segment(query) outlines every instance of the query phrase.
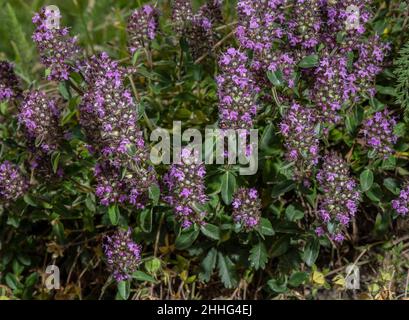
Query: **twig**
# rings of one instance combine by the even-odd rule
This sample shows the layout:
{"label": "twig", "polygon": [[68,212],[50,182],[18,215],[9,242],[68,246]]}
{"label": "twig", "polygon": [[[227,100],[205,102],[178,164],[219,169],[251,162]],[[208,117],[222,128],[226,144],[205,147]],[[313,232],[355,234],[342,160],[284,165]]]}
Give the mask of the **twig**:
{"label": "twig", "polygon": [[216,31],[222,30],[228,27],[233,26],[239,23],[237,21],[233,21],[235,22],[232,22],[228,24],[221,26],[215,28]]}
{"label": "twig", "polygon": [[[212,51],[213,51],[223,44],[224,42],[234,35],[234,31],[232,31],[218,42],[212,47]],[[209,55],[209,52],[206,53],[197,59],[194,63],[197,64],[199,63]]]}
{"label": "twig", "polygon": [[110,275],[104,285],[101,290],[100,296],[99,296],[98,300],[101,300],[105,292],[108,287],[112,282],[113,278],[112,275]]}
{"label": "twig", "polygon": [[[132,90],[134,95],[137,102],[141,100],[140,99],[133,80],[132,76],[128,75],[128,78],[131,84]],[[155,126],[151,121],[144,110],[143,113],[144,120],[146,121],[148,128],[152,131],[154,130]]]}

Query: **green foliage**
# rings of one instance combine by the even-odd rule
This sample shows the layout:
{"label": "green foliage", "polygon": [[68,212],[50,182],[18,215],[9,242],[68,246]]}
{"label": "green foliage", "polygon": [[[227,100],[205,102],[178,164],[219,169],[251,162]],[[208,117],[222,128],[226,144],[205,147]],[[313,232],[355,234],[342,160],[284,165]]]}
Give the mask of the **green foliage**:
{"label": "green foliage", "polygon": [[402,107],[405,111],[405,122],[409,123],[409,42],[399,51],[399,57],[395,63],[396,67],[395,70],[395,74],[397,79],[396,92],[397,98],[397,102],[401,104]]}
{"label": "green foliage", "polygon": [[[32,187],[26,195],[10,206],[0,205],[0,298],[23,299],[88,299],[107,298],[126,299],[137,298],[212,299],[217,297],[252,298],[317,298],[324,289],[339,289],[338,276],[344,277],[344,267],[359,257],[364,273],[374,277],[379,290],[392,287],[403,292],[408,268],[406,236],[408,228],[407,221],[396,215],[390,204],[399,194],[403,184],[408,180],[409,143],[407,125],[409,121],[409,43],[403,46],[408,40],[407,1],[374,1],[378,11],[368,28],[378,31],[384,40],[391,43],[392,50],[376,83],[377,94],[371,98],[365,96],[340,110],[345,125],[317,126],[316,132],[329,131],[321,143],[323,150],[337,150],[346,159],[361,190],[363,199],[346,244],[337,247],[327,239],[317,238],[314,229],[321,192],[315,178],[316,168],[311,174],[310,184],[299,183],[292,178],[293,164],[284,159],[283,139],[279,132],[279,124],[290,103],[281,97],[288,92],[298,97],[309,96],[304,83],[297,83],[294,88],[287,88],[282,70],[266,73],[270,97],[261,101],[255,128],[259,129],[259,170],[255,176],[240,176],[236,165],[207,165],[206,192],[210,200],[202,209],[207,212],[206,223],[183,230],[176,221],[173,209],[162,199],[166,194],[161,182],[150,185],[145,208],[137,208],[120,204],[103,207],[95,197],[94,157],[90,152],[79,122],[80,91],[85,88],[82,76],[74,72],[68,81],[57,83],[44,80],[45,68],[40,63],[30,36],[33,30],[31,14],[47,4],[57,4],[62,12],[64,25],[70,26],[70,33],[79,36],[79,43],[87,56],[104,51],[123,65],[137,68],[133,81],[137,95],[139,122],[147,142],[153,127],[161,127],[169,130],[174,120],[182,121],[183,128],[216,126],[218,117],[218,98],[215,77],[218,73],[217,58],[224,49],[238,44],[230,35],[236,23],[235,1],[225,1],[223,12],[225,23],[217,32],[217,41],[224,39],[211,55],[201,63],[195,63],[185,39],[176,40],[169,22],[170,1],[159,1],[161,31],[152,44],[151,62],[143,51],[130,56],[127,48],[126,21],[131,11],[147,1],[108,0],[0,1],[0,58],[14,62],[24,91],[37,87],[58,98],[63,106],[60,123],[67,136],[59,151],[53,153],[47,161],[55,177],[61,169],[65,170],[63,178],[40,178],[29,164],[30,158],[25,139],[16,118],[19,105],[5,102],[0,104],[0,158],[15,163],[25,170]],[[142,262],[129,280],[115,283],[107,269],[101,245],[105,236],[119,227],[131,229],[134,240],[142,245]],[[385,159],[377,159],[364,150],[359,132],[366,115],[382,110],[386,106],[390,107],[399,122],[394,132],[399,137],[395,155]],[[260,224],[254,231],[246,232],[231,217],[234,191],[243,186],[255,186],[260,194],[263,209]],[[59,265],[63,286],[62,291],[46,290],[44,286],[44,265]],[[315,52],[302,57],[296,68],[298,77],[313,71],[319,62],[319,54]],[[380,275],[371,274],[375,268],[383,271],[387,261],[397,272],[393,274],[400,282],[387,281]],[[158,164],[155,168],[161,178],[169,167]],[[204,1],[195,1],[194,7],[198,8]],[[132,90],[131,80],[125,84]]]}

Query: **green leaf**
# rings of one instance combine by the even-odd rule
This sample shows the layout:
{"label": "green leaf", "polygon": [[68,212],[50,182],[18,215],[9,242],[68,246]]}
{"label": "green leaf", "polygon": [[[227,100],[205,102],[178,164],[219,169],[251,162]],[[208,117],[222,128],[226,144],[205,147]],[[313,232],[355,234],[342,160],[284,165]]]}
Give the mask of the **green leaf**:
{"label": "green leaf", "polygon": [[59,160],[60,160],[61,153],[57,151],[58,152],[53,152],[51,156],[52,167],[53,173],[56,173],[58,169]]}
{"label": "green leaf", "polygon": [[189,248],[193,243],[195,241],[199,234],[199,230],[195,225],[183,231],[182,231],[176,239],[175,244],[176,248],[179,250],[183,250]]}
{"label": "green leaf", "polygon": [[209,223],[205,223],[207,224],[201,226],[200,228],[203,234],[210,238],[214,240],[220,240],[220,228],[217,226]]}
{"label": "green leaf", "polygon": [[33,272],[26,278],[24,283],[25,285],[25,287],[30,287],[34,286],[37,282],[39,278],[39,274],[37,272]]}
{"label": "green leaf", "polygon": [[378,93],[385,95],[387,95],[395,97],[398,95],[393,87],[387,87],[379,85],[376,85],[376,89]]}
{"label": "green leaf", "polygon": [[152,258],[145,262],[145,267],[147,271],[151,274],[154,274],[160,269],[161,265],[161,260],[155,257]]}
{"label": "green leaf", "polygon": [[259,231],[262,235],[271,236],[275,234],[275,232],[270,221],[266,218],[261,218],[261,222],[260,224]]}
{"label": "green leaf", "polygon": [[233,263],[228,256],[224,256],[223,254],[219,252],[218,255],[218,265],[219,275],[223,283],[226,288],[232,288],[236,287],[238,282],[236,273],[234,267],[235,267]]}
{"label": "green leaf", "polygon": [[153,277],[146,273],[142,271],[138,270],[132,274],[132,278],[133,278],[139,281],[149,282],[153,283],[157,283],[157,282]]}
{"label": "green leaf", "polygon": [[54,234],[58,239],[60,242],[64,241],[65,237],[64,226],[59,220],[56,220],[52,221],[52,229]]}
{"label": "green leaf", "polygon": [[278,87],[282,85],[283,83],[283,76],[282,71],[278,70],[274,72],[269,71],[267,72],[267,76],[269,80],[274,86]]}
{"label": "green leaf", "polygon": [[120,296],[123,300],[127,300],[129,298],[130,292],[130,282],[128,281],[119,281],[117,285],[117,289]]}
{"label": "green leaf", "polygon": [[227,171],[223,174],[221,181],[221,195],[223,200],[226,205],[230,205],[232,201],[233,195],[235,191],[236,187],[236,178],[231,172]]}
{"label": "green leaf", "polygon": [[285,279],[284,280],[280,279],[270,279],[267,283],[267,284],[272,291],[278,293],[283,293],[287,291],[287,283]]}
{"label": "green leaf", "polygon": [[308,280],[309,276],[308,273],[304,272],[296,272],[292,274],[288,281],[288,284],[293,287],[297,287],[299,286]]}
{"label": "green leaf", "polygon": [[375,233],[379,235],[384,235],[388,229],[391,223],[391,214],[387,213],[384,214],[378,213],[375,220],[374,229]]}
{"label": "green leaf", "polygon": [[302,68],[311,68],[317,66],[319,61],[319,58],[317,54],[313,54],[305,57],[299,62],[298,66]]}
{"label": "green leaf", "polygon": [[139,224],[141,228],[143,231],[148,233],[152,231],[152,227],[153,215],[152,209],[148,208],[146,208],[140,212],[139,219]]}
{"label": "green leaf", "polygon": [[272,194],[271,192],[272,197],[277,197],[281,195],[286,193],[286,192],[290,191],[295,188],[296,185],[295,184],[293,180],[285,180],[275,185],[272,189]]}
{"label": "green leaf", "polygon": [[274,242],[271,248],[271,254],[270,254],[272,258],[280,256],[287,252],[290,242],[290,237],[287,235],[285,235],[283,236]]}
{"label": "green leaf", "polygon": [[366,196],[374,202],[380,202],[384,194],[384,192],[380,186],[376,183],[373,183],[371,189],[366,192]]}
{"label": "green leaf", "polygon": [[5,281],[8,287],[9,287],[13,290],[15,290],[21,286],[17,278],[14,274],[10,273],[8,273],[5,277]]}
{"label": "green leaf", "polygon": [[275,129],[273,124],[268,124],[266,128],[264,130],[260,140],[260,150],[262,150],[269,154],[271,154],[274,152],[274,148],[272,147],[274,139],[275,133]]}
{"label": "green leaf", "polygon": [[388,158],[383,160],[382,163],[382,169],[387,170],[395,170],[396,164],[396,158],[393,156],[389,156]]}
{"label": "green leaf", "polygon": [[153,201],[154,205],[157,205],[159,200],[160,194],[160,190],[159,186],[155,183],[149,187],[149,199],[151,199]]}
{"label": "green leaf", "polygon": [[61,82],[58,87],[59,91],[61,95],[65,100],[69,100],[71,99],[71,95],[69,89],[67,85],[67,82]]}
{"label": "green leaf", "polygon": [[25,194],[23,198],[25,202],[26,203],[34,207],[37,207],[37,205],[28,193],[26,194]]}
{"label": "green leaf", "polygon": [[304,213],[302,211],[295,209],[296,208],[292,205],[289,205],[286,209],[285,213],[286,215],[287,220],[292,221],[296,221],[301,219],[304,217]]}
{"label": "green leaf", "polygon": [[394,194],[397,195],[399,195],[400,191],[397,180],[393,178],[386,178],[385,180],[384,178],[383,184],[386,188]]}
{"label": "green leaf", "polygon": [[266,249],[264,243],[260,241],[258,244],[254,245],[252,249],[250,251],[249,261],[251,262],[251,266],[255,268],[256,270],[261,269],[259,268],[264,269],[266,264],[268,260],[268,254]]}
{"label": "green leaf", "polygon": [[109,206],[108,210],[108,214],[110,221],[112,225],[117,225],[119,221],[120,216],[119,207],[115,204],[113,204]]}
{"label": "green leaf", "polygon": [[368,169],[366,169],[361,173],[360,178],[361,190],[364,192],[368,191],[372,186],[374,179],[374,177],[372,171]]}
{"label": "green leaf", "polygon": [[396,136],[400,137],[404,137],[406,133],[406,124],[401,122],[394,127],[393,132]]}
{"label": "green leaf", "polygon": [[211,248],[206,256],[203,260],[201,264],[201,266],[203,270],[204,271],[199,274],[199,279],[206,282],[210,280],[211,276],[216,265],[217,259],[217,251],[215,248]]}
{"label": "green leaf", "polygon": [[302,255],[302,258],[305,263],[309,266],[311,267],[315,262],[318,256],[320,248],[320,244],[318,239],[312,239],[314,240],[308,242],[306,246]]}

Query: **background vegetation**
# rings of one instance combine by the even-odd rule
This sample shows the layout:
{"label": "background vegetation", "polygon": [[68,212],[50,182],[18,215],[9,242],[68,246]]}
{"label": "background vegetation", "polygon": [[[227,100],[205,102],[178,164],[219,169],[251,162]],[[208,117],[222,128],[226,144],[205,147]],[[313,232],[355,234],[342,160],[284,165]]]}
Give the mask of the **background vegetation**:
{"label": "background vegetation", "polygon": [[[394,213],[390,205],[408,176],[409,145],[404,110],[409,110],[408,91],[409,49],[401,51],[409,35],[409,5],[407,1],[375,1],[377,11],[371,26],[393,47],[377,80],[376,106],[373,101],[362,101],[350,116],[358,128],[365,109],[388,105],[399,115],[399,139],[396,155],[370,168],[371,179],[361,178],[365,190],[357,218],[353,224],[351,239],[338,246],[317,238],[311,227],[315,215],[308,210],[316,204],[316,190],[303,190],[290,179],[283,155],[284,149],[277,125],[278,113],[261,116],[256,123],[261,135],[259,173],[250,177],[240,177],[229,167],[208,167],[207,194],[211,197],[207,208],[211,213],[206,226],[181,231],[170,208],[156,194],[152,194],[149,204],[143,211],[121,206],[119,212],[112,213],[95,200],[92,168],[95,162],[85,149],[77,118],[78,95],[68,84],[44,81],[44,70],[31,37],[34,27],[31,21],[33,14],[46,4],[56,4],[63,15],[62,24],[71,27],[70,34],[79,36],[79,43],[89,56],[102,50],[125,65],[133,64],[127,48],[126,21],[132,11],[145,1],[110,0],[0,1],[0,59],[14,62],[25,89],[40,88],[52,94],[59,94],[66,100],[62,124],[75,135],[51,163],[62,165],[69,178],[35,184],[26,195],[11,207],[0,207],[0,297],[11,299],[200,299],[208,298],[259,299],[279,298],[304,299],[340,298],[389,299],[406,299],[409,288],[409,222]],[[136,86],[142,97],[138,104],[154,125],[169,128],[174,120],[181,120],[184,127],[204,127],[217,121],[217,90],[214,78],[217,73],[216,59],[206,59],[201,63],[195,63],[185,42],[175,47],[172,37],[169,1],[159,0],[161,30],[153,43],[153,66],[143,60],[137,67],[138,80]],[[133,227],[135,240],[143,246],[142,264],[131,281],[117,285],[107,270],[101,246],[102,238],[116,228],[113,224]],[[226,204],[236,188],[247,183],[257,187],[262,197],[262,226],[256,233],[238,233]],[[1,150],[15,150],[0,156],[21,163],[25,160],[24,148],[17,145],[18,129],[11,108],[2,103],[0,113]],[[359,178],[367,166],[368,158],[352,150],[356,137],[354,128],[336,127],[331,131],[327,144],[345,154],[351,151],[350,164],[354,175]],[[223,8],[225,26],[218,31],[218,40],[224,39],[214,50],[215,54],[235,43],[230,36],[236,18],[235,1],[225,0]],[[361,268],[361,290],[345,290],[345,266],[353,262]],[[43,284],[45,268],[51,264],[59,265],[62,284],[61,290],[47,290]],[[139,121],[147,136],[150,132],[145,117]],[[155,168],[161,175],[167,168],[163,166]],[[401,65],[398,71],[395,62],[400,56]],[[204,2],[195,0],[193,5],[197,8]]]}

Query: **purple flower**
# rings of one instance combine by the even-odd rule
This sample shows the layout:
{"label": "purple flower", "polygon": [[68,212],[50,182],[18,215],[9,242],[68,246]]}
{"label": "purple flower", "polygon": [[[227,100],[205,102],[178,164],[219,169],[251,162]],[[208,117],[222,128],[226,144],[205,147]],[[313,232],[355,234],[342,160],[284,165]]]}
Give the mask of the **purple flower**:
{"label": "purple flower", "polygon": [[189,22],[192,21],[193,17],[193,12],[191,2],[190,0],[175,0],[173,1],[172,2],[172,21],[174,30],[176,34],[180,37],[181,37],[186,30],[186,28]]}
{"label": "purple flower", "polygon": [[168,195],[165,199],[174,209],[175,214],[178,221],[181,222],[182,227],[188,227],[193,224],[202,224],[206,213],[201,207],[207,200],[204,183],[205,167],[203,163],[196,157],[190,155],[190,152],[183,152],[188,149],[183,149],[181,155],[181,163],[172,164],[168,172],[163,179],[168,191]]}
{"label": "purple flower", "polygon": [[284,138],[284,144],[287,150],[287,159],[295,164],[294,178],[298,179],[310,175],[313,168],[318,163],[319,153],[319,141],[315,129],[317,123],[318,123],[315,110],[311,108],[298,105],[295,102],[286,113],[280,125],[280,130]]}
{"label": "purple flower", "polygon": [[322,167],[317,174],[317,181],[322,192],[322,196],[319,201],[318,212],[322,224],[320,227],[318,235],[323,234],[324,229],[328,236],[336,242],[342,242],[344,239],[344,233],[349,224],[351,219],[355,216],[360,199],[360,193],[356,187],[356,183],[350,175],[347,163],[337,153],[330,153],[324,157]]}
{"label": "purple flower", "polygon": [[380,38],[378,35],[374,35],[364,42],[357,43],[356,48],[358,52],[358,57],[354,65],[354,72],[353,72],[355,84],[358,93],[369,96],[373,96],[376,92],[375,83],[376,76],[382,71],[382,64],[385,57],[391,48],[388,44],[382,43]]}
{"label": "purple flower", "polygon": [[351,90],[353,90],[353,84],[350,80],[347,69],[347,58],[341,55],[331,55],[327,52],[321,59],[314,73],[315,82],[311,92],[311,99],[319,108],[319,113],[322,121],[330,123],[336,123],[341,119],[338,113],[341,108],[343,103],[349,99],[351,95]]}
{"label": "purple flower", "polygon": [[129,146],[135,145],[144,144],[139,127],[137,125],[137,113],[135,103],[130,92],[124,87],[123,83],[127,70],[119,67],[117,62],[110,59],[106,53],[102,53],[98,56],[94,56],[87,60],[80,67],[88,84],[89,84],[80,105],[80,122],[85,131],[87,137],[89,141],[93,146],[95,150],[102,151],[107,155],[119,153],[126,153]]}
{"label": "purple flower", "polygon": [[51,13],[44,7],[40,12],[35,14],[32,20],[36,27],[32,37],[37,46],[42,62],[49,70],[48,79],[57,81],[68,80],[70,72],[74,70],[73,66],[78,58],[80,51],[77,45],[77,37],[69,37],[69,32],[67,28],[49,28],[47,25],[47,20],[51,17]]}
{"label": "purple flower", "polygon": [[127,29],[129,40],[129,48],[132,55],[137,51],[149,47],[151,42],[155,37],[157,32],[159,15],[156,9],[150,5],[147,4],[133,12],[128,21]]}
{"label": "purple flower", "polygon": [[80,123],[93,150],[100,158],[95,169],[95,174],[97,182],[97,195],[104,206],[113,203],[128,203],[139,208],[143,207],[147,198],[147,193],[149,186],[156,182],[156,175],[153,167],[148,164],[148,151],[141,131],[137,123],[137,109],[131,94],[124,86],[124,78],[130,71],[120,67],[116,61],[111,60],[106,53],[102,53],[98,56],[93,56],[78,67],[83,73],[88,86],[80,105]]}
{"label": "purple flower", "polygon": [[148,198],[148,190],[150,186],[156,182],[156,174],[153,167],[145,165],[138,167],[132,159],[127,160],[129,161],[122,160],[112,161],[105,160],[100,160],[95,167],[94,174],[96,178],[96,195],[99,199],[102,205],[107,206],[114,203],[118,203],[129,204],[137,208],[144,208],[145,205]]}
{"label": "purple flower", "polygon": [[289,38],[292,46],[299,45],[305,48],[310,48],[315,47],[319,42],[320,38],[320,30],[323,24],[321,12],[321,0],[296,0],[294,6],[291,19],[288,24],[289,30]]}
{"label": "purple flower", "polygon": [[141,246],[137,244],[132,240],[131,233],[131,228],[126,231],[122,230],[117,230],[112,236],[106,236],[102,245],[106,259],[107,264],[109,269],[112,273],[115,280],[119,282],[130,278],[131,276],[137,269],[141,259]]}
{"label": "purple flower", "polygon": [[0,203],[5,203],[7,207],[7,205],[11,202],[16,200],[23,195],[27,191],[28,187],[28,182],[21,171],[17,166],[13,164],[8,161],[3,161],[5,162],[0,163]]}
{"label": "purple flower", "polygon": [[17,97],[21,94],[21,90],[18,78],[17,77],[14,72],[14,69],[12,64],[6,61],[0,61],[0,102],[6,101],[11,99],[15,99]]}
{"label": "purple flower", "polygon": [[56,150],[63,136],[59,123],[60,110],[56,99],[48,97],[43,91],[31,91],[25,95],[25,97],[20,109],[18,117],[19,122],[24,128],[28,137],[43,153],[47,154]]}
{"label": "purple flower", "polygon": [[389,111],[386,109],[381,112],[377,112],[368,118],[364,121],[363,126],[360,132],[361,136],[363,137],[363,141],[366,148],[373,152],[378,156],[382,158],[386,158],[394,153],[393,147],[396,143],[398,138],[394,133],[394,129],[396,125],[395,119],[391,116]]}
{"label": "purple flower", "polygon": [[191,10],[185,10],[186,14],[183,16],[184,22],[183,26],[184,28],[183,33],[186,37],[192,56],[194,60],[212,55],[213,46],[215,42],[215,32],[214,27],[222,21],[221,0],[211,0],[199,8],[198,12],[192,16]]}
{"label": "purple flower", "polygon": [[253,119],[256,114],[257,109],[256,96],[258,89],[255,85],[251,72],[247,69],[248,63],[248,58],[245,53],[230,47],[221,57],[219,63],[220,73],[217,78],[219,102],[219,124],[222,129],[250,129],[253,125]]}
{"label": "purple flower", "polygon": [[398,198],[393,200],[392,201],[392,207],[399,215],[403,216],[407,216],[409,212],[409,183],[405,183],[404,187],[402,189]]}
{"label": "purple flower", "polygon": [[[323,37],[331,48],[338,46],[345,51],[349,51],[354,50],[356,46],[366,29],[365,24],[371,18],[369,5],[372,3],[372,0],[347,0],[343,1],[324,1],[323,12],[326,17],[326,29]],[[343,37],[337,39],[337,34],[343,34]]]}
{"label": "purple flower", "polygon": [[237,4],[238,18],[238,25],[236,31],[236,35],[241,45],[245,48],[260,52],[264,49],[270,49],[274,41],[282,37],[283,31],[281,26],[285,18],[282,7],[286,0],[263,1],[241,0]]}
{"label": "purple flower", "polygon": [[261,212],[261,201],[259,197],[256,189],[252,188],[251,189],[242,187],[237,190],[234,195],[232,204],[233,208],[233,219],[235,223],[240,223],[246,231],[250,231],[254,229],[258,226],[260,222]]}

